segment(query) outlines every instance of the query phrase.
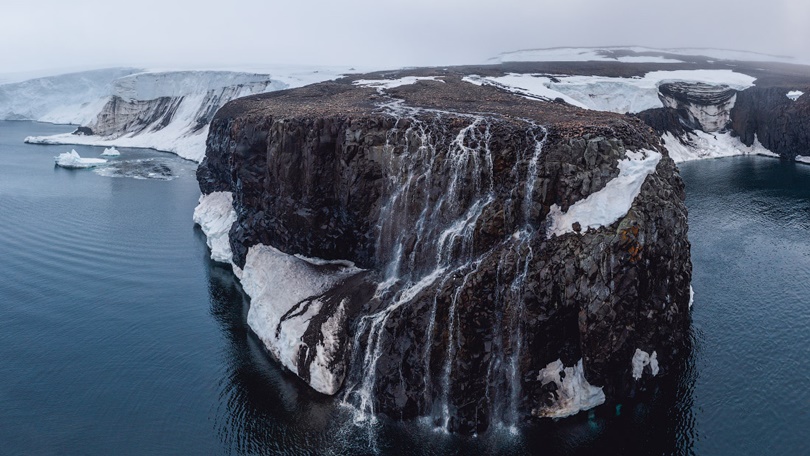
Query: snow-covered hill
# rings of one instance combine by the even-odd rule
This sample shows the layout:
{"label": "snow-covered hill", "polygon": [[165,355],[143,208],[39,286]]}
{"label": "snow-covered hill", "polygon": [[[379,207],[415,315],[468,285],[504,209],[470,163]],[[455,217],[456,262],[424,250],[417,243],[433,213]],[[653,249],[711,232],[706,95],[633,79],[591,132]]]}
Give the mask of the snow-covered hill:
{"label": "snow-covered hill", "polygon": [[798,60],[791,57],[736,50],[705,48],[654,48],[639,46],[584,47],[583,48],[567,47],[522,50],[503,53],[490,60],[497,63],[512,62],[580,62],[591,61],[637,63],[683,63],[691,57],[696,57],[700,59],[757,62],[777,62],[802,64]]}
{"label": "snow-covered hill", "polygon": [[151,148],[176,153],[181,157],[200,162],[204,155],[208,124],[218,109],[230,100],[243,96],[294,87],[336,78],[351,70],[347,68],[327,68],[277,66],[260,68],[250,71],[199,70],[192,71],[146,70],[128,68],[88,71],[33,79],[14,83],[0,84],[0,120],[28,120],[79,125],[84,127],[75,134],[68,134],[27,138],[26,142],[49,144],[81,144],[90,145]]}
{"label": "snow-covered hill", "polygon": [[92,121],[102,108],[113,91],[113,81],[143,71],[131,68],[114,68],[38,78],[0,85],[0,120],[36,120],[53,123],[86,124]]}

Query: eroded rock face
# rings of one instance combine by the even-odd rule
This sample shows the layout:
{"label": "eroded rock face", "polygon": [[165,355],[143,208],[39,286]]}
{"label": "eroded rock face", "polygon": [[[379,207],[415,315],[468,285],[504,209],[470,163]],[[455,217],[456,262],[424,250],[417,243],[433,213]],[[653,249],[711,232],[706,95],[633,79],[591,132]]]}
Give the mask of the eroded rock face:
{"label": "eroded rock face", "polygon": [[[270,246],[283,254],[350,262],[363,274],[356,284],[337,279],[318,294],[272,312],[295,315],[314,310],[304,336],[292,342],[300,361],[282,362],[306,381],[325,379],[365,417],[378,412],[404,418],[429,415],[439,425],[462,432],[482,431],[493,423],[515,423],[534,416],[560,416],[628,395],[638,386],[631,361],[637,349],[656,353],[661,375],[666,375],[687,340],[691,270],[683,186],[675,167],[651,130],[634,118],[604,113],[588,113],[564,105],[526,100],[491,88],[474,86],[446,73],[439,79],[380,91],[344,83],[329,83],[231,102],[218,113],[211,126],[206,157],[197,171],[202,193],[231,192],[237,219],[228,233],[236,271],[251,265],[245,262]],[[620,174],[619,162],[645,158],[657,163],[622,216],[599,228],[585,231],[587,220],[576,221],[571,233],[548,236],[549,212],[554,205],[564,211],[602,190]],[[328,361],[313,364],[314,353],[328,353]],[[576,382],[563,380],[567,370],[578,373]],[[560,364],[562,374],[543,369]],[[279,352],[270,339],[270,352]]]}

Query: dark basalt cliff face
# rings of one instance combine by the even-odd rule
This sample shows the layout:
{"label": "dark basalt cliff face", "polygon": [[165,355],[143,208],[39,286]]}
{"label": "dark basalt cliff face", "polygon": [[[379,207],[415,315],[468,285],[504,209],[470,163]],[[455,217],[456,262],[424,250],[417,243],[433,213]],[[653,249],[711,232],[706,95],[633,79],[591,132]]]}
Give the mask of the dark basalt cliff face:
{"label": "dark basalt cliff face", "polygon": [[695,130],[700,129],[700,125],[690,120],[690,114],[684,109],[679,109],[668,107],[650,109],[634,114],[646,124],[655,130],[658,135],[663,135],[667,133],[671,133],[677,137],[682,137]]}
{"label": "dark basalt cliff face", "polygon": [[[439,73],[440,79],[377,91],[345,81],[239,99],[220,109],[211,126],[206,156],[197,173],[202,193],[231,192],[237,219],[229,232],[234,265],[251,268],[248,260],[257,245],[272,246],[285,254],[353,262],[365,271],[306,301],[322,303],[310,321],[293,372],[310,382],[314,352],[329,349],[333,356],[326,367],[336,378],[338,394],[365,416],[378,413],[404,418],[427,416],[448,429],[466,432],[480,431],[495,423],[513,424],[534,416],[562,416],[598,404],[598,386],[610,402],[622,400],[673,368],[688,342],[691,267],[683,184],[674,165],[652,130],[634,117],[584,111],[564,105],[534,101],[461,81],[457,75]],[[610,225],[590,229],[577,223],[560,236],[550,234],[553,208],[566,212],[616,179],[633,150],[648,157],[662,155],[627,212]],[[638,350],[657,354],[657,364],[644,367],[640,379],[634,378],[632,361]]]}
{"label": "dark basalt cliff face", "polygon": [[[797,155],[807,155],[810,151],[810,95],[806,94],[793,101],[786,96],[789,90],[794,90],[795,86],[788,87],[753,87],[739,93],[736,104],[731,112],[732,127],[743,143],[750,146],[756,138],[768,149],[784,157],[793,159]],[[802,87],[805,92],[810,92],[810,88]]]}

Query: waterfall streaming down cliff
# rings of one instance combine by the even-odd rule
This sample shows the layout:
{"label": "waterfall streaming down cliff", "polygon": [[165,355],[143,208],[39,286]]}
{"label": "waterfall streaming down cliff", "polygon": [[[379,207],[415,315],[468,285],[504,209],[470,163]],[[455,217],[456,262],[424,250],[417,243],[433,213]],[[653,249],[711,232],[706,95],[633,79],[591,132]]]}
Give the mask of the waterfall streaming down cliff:
{"label": "waterfall streaming down cliff", "polygon": [[[475,245],[474,236],[481,217],[496,199],[493,156],[490,146],[492,134],[490,121],[483,117],[434,112],[426,117],[424,111],[398,111],[403,115],[388,133],[385,147],[389,160],[385,202],[380,210],[376,251],[384,274],[371,304],[372,312],[359,319],[353,340],[350,371],[344,393],[344,401],[355,407],[357,422],[375,422],[378,400],[380,362],[391,362],[381,355],[387,346],[397,343],[396,327],[389,320],[418,299],[430,303],[428,321],[418,350],[423,377],[419,413],[428,416],[435,426],[450,430],[460,398],[453,384],[455,366],[460,345],[459,315],[464,304],[462,293],[478,270],[483,258],[494,253]],[[517,423],[521,376],[519,362],[521,305],[514,305],[504,310],[504,327],[494,329],[500,335],[502,354],[491,359],[488,371],[492,392],[487,391],[488,408],[503,411],[489,419]],[[510,241],[518,240],[513,254],[520,257],[519,271],[507,274],[513,279],[508,288],[515,304],[522,295],[523,284],[531,259],[533,197],[537,176],[538,162],[546,135],[545,128],[535,127],[530,133],[534,147],[519,152],[513,166],[514,182],[525,182],[525,187],[513,190],[515,201],[521,207],[523,226]],[[433,121],[447,115],[455,117],[450,124],[458,127],[458,131],[447,129],[447,122]]]}

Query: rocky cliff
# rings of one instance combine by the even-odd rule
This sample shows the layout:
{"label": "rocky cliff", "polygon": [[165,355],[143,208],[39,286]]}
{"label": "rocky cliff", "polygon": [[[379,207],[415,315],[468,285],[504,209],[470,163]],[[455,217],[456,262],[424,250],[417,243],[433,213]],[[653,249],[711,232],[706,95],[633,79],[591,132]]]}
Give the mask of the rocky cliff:
{"label": "rocky cliff", "polygon": [[426,416],[449,431],[478,432],[494,424],[514,424],[533,417],[562,417],[631,395],[658,376],[668,374],[688,340],[691,267],[683,187],[674,164],[652,130],[635,117],[581,110],[564,104],[530,100],[495,88],[468,83],[452,72],[376,75],[376,80],[346,80],[239,99],[222,108],[211,123],[206,155],[197,172],[203,195],[196,215],[219,259],[229,258],[252,301],[248,322],[278,361],[320,392],[339,396],[356,409],[358,419],[373,419],[377,412],[403,418]]}
{"label": "rocky cliff", "polygon": [[[810,96],[796,89],[796,84],[791,86],[755,87],[741,92],[731,113],[731,127],[745,145],[752,145],[756,139],[766,148],[784,157],[792,159],[799,155],[810,155]],[[802,86],[805,92],[810,92],[810,86]],[[796,93],[795,97],[788,96],[791,92]]]}

